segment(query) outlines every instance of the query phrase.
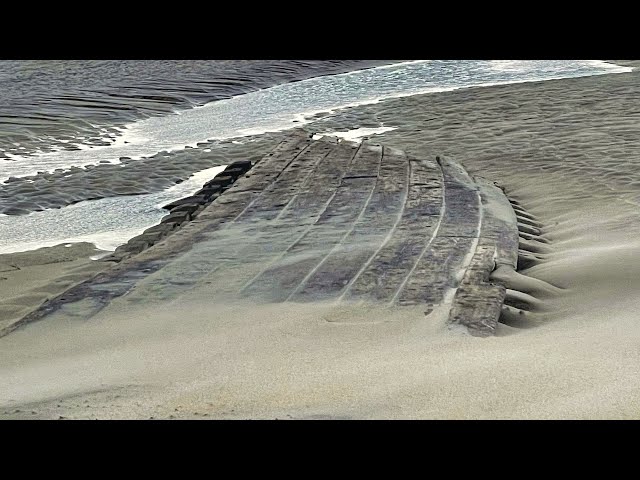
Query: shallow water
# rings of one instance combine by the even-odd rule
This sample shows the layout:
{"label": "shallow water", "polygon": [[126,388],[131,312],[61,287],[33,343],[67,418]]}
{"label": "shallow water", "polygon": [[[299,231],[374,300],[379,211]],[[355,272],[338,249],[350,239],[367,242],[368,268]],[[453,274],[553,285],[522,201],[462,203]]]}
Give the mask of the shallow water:
{"label": "shallow water", "polygon": [[[342,62],[310,66],[308,62],[260,65],[244,62],[234,64],[227,62],[158,62],[93,62],[78,74],[79,64],[57,66],[51,80],[56,89],[66,75],[75,79],[63,88],[75,89],[87,105],[77,110],[77,101],[68,96],[47,93],[43,66],[27,62],[19,68],[11,62],[0,83],[17,79],[17,86],[4,95],[24,119],[34,116],[19,106],[30,90],[36,100],[31,108],[45,112],[65,112],[61,117],[50,115],[48,126],[61,124],[64,117],[73,125],[96,120],[91,116],[98,112],[104,135],[112,134],[111,143],[88,145],[90,135],[75,133],[61,143],[52,136],[29,126],[30,138],[51,149],[78,142],[79,149],[24,155],[31,152],[26,146],[14,147],[9,160],[0,160],[0,181],[42,172],[94,165],[100,162],[119,163],[121,158],[145,159],[163,150],[185,152],[184,148],[209,140],[243,142],[243,137],[288,129],[305,124],[318,125],[319,133],[330,133],[359,140],[369,135],[394,130],[396,126],[377,117],[366,119],[350,114],[350,107],[377,103],[386,99],[479,86],[627,72],[631,69],[600,61],[412,61],[278,85],[219,100],[266,84],[316,74],[359,67],[357,63]],[[56,225],[68,224],[69,237],[91,240],[91,236],[122,229],[121,214],[132,215],[142,223],[159,219],[163,212],[145,210],[160,190],[125,200],[115,197],[96,200],[89,208],[83,205],[30,214],[28,219],[0,217],[0,250],[9,251],[29,245],[32,249],[50,235]],[[0,130],[0,144],[14,139],[12,131],[24,127],[15,114]],[[340,129],[322,128],[322,118],[335,111],[343,111]],[[203,169],[184,155],[174,160],[189,175]],[[167,114],[172,110],[204,102],[206,98],[219,99],[198,107],[180,110],[178,114]],[[214,149],[219,158],[224,157],[221,146],[213,142],[198,149]],[[138,102],[144,96],[153,96],[153,105]],[[61,191],[66,187],[51,180],[48,184]],[[217,77],[209,71],[215,67],[220,70]],[[147,169],[139,169],[134,175],[146,174]],[[12,204],[10,195],[0,202]],[[100,97],[101,105],[89,104]],[[122,91],[135,92],[135,99]],[[122,210],[123,201],[132,207]],[[119,242],[127,241],[123,235],[118,235]],[[157,101],[166,110],[156,109]],[[93,212],[86,216],[84,208]]]}
{"label": "shallow water", "polygon": [[388,62],[372,61],[251,61],[233,60],[213,61],[157,60],[134,61],[102,60],[44,61],[0,61],[0,158],[62,148],[77,148],[72,145],[110,145],[119,133],[115,127],[130,123],[141,118],[161,115],[283,83],[321,75],[338,73]]}
{"label": "shallow water", "polygon": [[[221,100],[217,98],[203,106],[180,110],[178,115],[161,115],[124,124],[115,120],[122,118],[120,111],[131,107],[113,104],[99,108],[114,117],[106,123],[119,128],[117,132],[120,136],[108,145],[88,145],[85,136],[77,135],[73,140],[81,149],[26,157],[21,150],[11,152],[11,160],[0,163],[0,180],[5,180],[10,176],[28,175],[40,170],[51,171],[56,168],[94,164],[101,160],[116,162],[121,156],[134,157],[147,156],[163,150],[181,149],[209,139],[226,139],[291,128],[312,120],[315,114],[330,112],[351,106],[376,103],[384,99],[477,86],[627,72],[629,68],[597,61],[412,61],[336,75],[312,78],[299,82],[287,83]],[[142,80],[137,80],[135,69],[125,81],[143,81],[149,74],[145,61],[143,66],[138,66]],[[172,92],[172,79],[155,80],[154,89],[164,88]],[[64,113],[73,121],[82,117],[70,109]],[[234,90],[225,90],[227,98],[242,91],[239,87]],[[0,143],[12,137],[0,131]],[[54,139],[36,135],[39,140],[55,143]],[[92,101],[92,94],[85,93],[85,101]],[[147,116],[146,110],[141,109],[138,116]],[[171,111],[180,103],[174,101],[171,105]],[[369,125],[354,125],[354,129]],[[375,128],[383,126],[378,124],[370,126]],[[32,88],[27,84],[22,88]]]}
{"label": "shallow water", "polygon": [[201,188],[204,183],[225,169],[225,165],[210,168],[200,171],[184,182],[154,194],[130,196],[127,195],[82,202],[57,210],[47,210],[17,217],[0,216],[0,254],[52,246],[65,242],[78,242],[87,241],[104,250],[112,250],[160,221],[168,212],[161,207],[176,200],[190,195]]}

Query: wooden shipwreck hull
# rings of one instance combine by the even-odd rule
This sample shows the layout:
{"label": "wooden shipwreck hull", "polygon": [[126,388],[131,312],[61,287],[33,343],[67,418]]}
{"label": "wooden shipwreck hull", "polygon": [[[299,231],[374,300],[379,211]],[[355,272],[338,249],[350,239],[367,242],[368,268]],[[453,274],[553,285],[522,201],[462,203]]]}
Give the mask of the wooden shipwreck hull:
{"label": "wooden shipwreck hull", "polygon": [[114,262],[104,272],[56,297],[12,327],[43,317],[70,303],[85,302],[88,312],[98,311],[112,298],[126,293],[131,301],[148,302],[180,296],[194,285],[207,284],[212,297],[251,302],[371,302],[397,309],[410,304],[424,306],[426,312],[444,304],[449,310],[449,324],[465,326],[473,335],[486,336],[494,333],[505,296],[505,287],[488,277],[499,264],[515,269],[518,258],[518,231],[516,215],[501,189],[486,181],[471,177],[459,163],[444,157],[410,158],[404,152],[369,141],[357,144],[326,137],[315,140],[301,132],[293,134],[255,165],[234,165],[192,197],[169,206],[172,210],[162,223],[124,245],[104,261]]}

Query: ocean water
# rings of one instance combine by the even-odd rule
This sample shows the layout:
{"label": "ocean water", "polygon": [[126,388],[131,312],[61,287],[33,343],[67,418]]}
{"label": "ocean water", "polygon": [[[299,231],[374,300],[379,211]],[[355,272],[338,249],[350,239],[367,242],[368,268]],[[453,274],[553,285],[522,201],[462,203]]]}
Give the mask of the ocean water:
{"label": "ocean water", "polygon": [[[301,64],[245,62],[235,66],[208,65],[216,62],[133,63],[129,62],[104,62],[78,73],[75,65],[53,76],[56,87],[47,86],[47,78],[33,65],[34,73],[23,78],[15,75],[16,65],[0,65],[0,92],[11,76],[16,84],[10,93],[0,93],[0,101],[9,103],[0,107],[0,144],[4,158],[0,158],[0,181],[56,169],[92,165],[104,162],[118,163],[121,157],[143,158],[164,150],[175,151],[212,139],[242,142],[244,137],[285,130],[305,124],[313,124],[314,118],[347,108],[379,102],[389,98],[441,92],[463,88],[626,72],[631,69],[600,61],[410,61],[378,65],[353,63]],[[101,248],[112,249],[159,220],[164,213],[159,207],[162,203],[191,194],[214,172],[210,169],[175,187],[148,195],[124,196],[87,201],[57,210],[47,210],[23,216],[0,216],[0,253],[80,240],[93,241]],[[356,140],[395,128],[392,124],[363,127],[354,123],[351,131],[338,133],[345,138]],[[70,93],[60,94],[60,81],[65,75],[72,79],[66,87]],[[23,104],[31,91],[35,100],[27,109]],[[218,76],[207,76],[217,67]]]}

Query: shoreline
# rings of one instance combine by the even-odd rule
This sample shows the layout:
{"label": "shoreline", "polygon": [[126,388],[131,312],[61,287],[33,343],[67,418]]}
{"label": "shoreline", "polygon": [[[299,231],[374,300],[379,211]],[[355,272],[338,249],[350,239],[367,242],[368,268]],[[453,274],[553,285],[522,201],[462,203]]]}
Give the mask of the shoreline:
{"label": "shoreline", "polygon": [[[83,148],[92,160],[86,163],[77,157],[72,164],[51,163],[51,165],[65,170],[88,166],[96,166],[95,158],[100,158],[106,162],[112,163],[117,157],[126,158],[144,159],[157,157],[158,153],[178,153],[187,148],[194,148],[198,145],[218,141],[222,143],[238,139],[243,139],[263,135],[267,133],[278,133],[296,128],[301,125],[313,122],[314,117],[318,115],[329,115],[343,110],[361,107],[391,100],[419,95],[427,95],[453,91],[523,83],[536,83],[557,80],[615,74],[621,74],[612,70],[631,67],[623,62],[615,64],[609,61],[595,61],[607,65],[608,71],[593,72],[584,76],[573,77],[573,73],[558,77],[552,76],[544,78],[544,74],[537,79],[513,80],[498,80],[470,85],[443,87],[424,87],[424,90],[415,91],[393,92],[380,91],[375,98],[363,98],[351,103],[348,96],[342,99],[343,103],[320,107],[309,110],[290,112],[291,118],[285,121],[281,118],[274,117],[270,119],[280,125],[276,127],[274,123],[257,127],[236,126],[235,135],[218,138],[209,138],[208,133],[202,133],[202,138],[180,139],[176,144],[157,146],[165,139],[156,137],[156,143],[152,144],[153,153],[148,151],[144,153],[136,152],[141,147],[144,151],[144,145],[133,142],[126,147],[133,150],[124,150],[117,154],[113,152],[115,144],[105,150],[104,146],[91,149]],[[179,116],[181,122],[197,111],[240,99],[245,96],[298,83],[302,83],[324,78],[356,74],[373,69],[384,69],[395,67],[399,64],[412,63],[421,63],[425,61],[399,62],[327,75],[320,75],[292,82],[282,83],[263,89],[239,94],[230,98],[217,100],[180,111],[177,115],[164,115],[165,119],[173,119]],[[126,125],[123,134],[129,133],[135,136],[140,133],[138,123],[150,122],[151,131],[161,126],[157,122],[163,116],[153,116],[145,119],[140,119]],[[200,123],[211,123],[211,118],[199,116],[195,116],[190,123],[192,128]],[[150,135],[149,129],[142,129],[143,137]],[[19,174],[16,178],[37,174],[35,170],[27,175]],[[177,124],[173,124],[172,129],[179,129]],[[65,152],[72,155],[83,152]],[[108,153],[105,158],[101,153]],[[0,179],[5,182],[7,177]],[[11,167],[11,163],[4,165]],[[233,106],[238,109],[238,104]],[[299,91],[294,95],[300,95]]]}
{"label": "shoreline", "polygon": [[[51,246],[41,246],[35,249],[0,254],[0,281],[6,281],[11,288],[0,289],[0,338],[29,322],[29,318],[48,304],[65,295],[81,284],[87,282],[113,265],[152,246],[196,218],[199,212],[211,205],[221,193],[230,188],[237,179],[251,170],[251,161],[237,161],[230,164],[203,170],[189,180],[195,186],[189,190],[190,195],[178,198],[171,198],[170,202],[161,207],[163,216],[160,221],[130,236],[113,250],[100,249],[94,242],[66,240]],[[196,185],[198,190],[193,192]]]}
{"label": "shoreline", "polygon": [[[38,225],[46,225],[42,233],[53,231],[57,220],[57,208],[79,203],[85,211],[64,212],[77,215],[62,219],[72,229],[83,222],[84,218],[96,218],[99,203],[92,201],[104,198],[104,208],[112,210],[124,210],[128,201],[122,195],[140,195],[143,200],[149,194],[162,196],[173,183],[182,182],[194,171],[224,162],[239,159],[275,144],[286,130],[258,135],[255,140],[259,145],[231,145],[227,142],[208,141],[176,152],[159,152],[141,161],[133,162],[124,156],[121,164],[103,163],[84,169],[74,168],[70,173],[66,170],[27,177],[22,181],[5,184],[0,192],[0,212],[7,211],[14,214],[8,218],[0,215],[0,237],[15,238],[15,242],[22,243],[22,238],[31,237]],[[126,217],[130,219],[140,216],[141,221],[151,225],[160,218],[159,213],[154,216],[143,212],[141,205],[138,212],[127,212]],[[93,241],[82,228],[70,236],[55,235],[61,241]],[[322,116],[330,118],[369,107],[365,104],[359,106],[342,108]],[[305,127],[316,131],[316,124],[322,125],[323,117],[318,121],[311,119],[309,123],[297,125],[292,124],[290,128]],[[395,129],[385,123],[384,127],[363,128],[357,125],[355,131]],[[140,178],[140,169],[153,169],[152,178]],[[32,222],[20,218],[20,213],[37,212]],[[49,238],[41,238],[42,242],[33,246],[54,245]],[[633,62],[618,61],[615,66],[632,67]],[[403,98],[399,97],[382,100],[379,105],[383,106],[388,102]],[[130,236],[134,236],[141,229],[132,225]],[[185,165],[182,169],[174,169],[175,164]],[[493,87],[466,87],[465,89],[489,88]],[[394,67],[393,63],[381,68]],[[132,197],[131,204],[139,200]],[[83,200],[92,199],[87,205]],[[214,155],[214,159],[203,158]],[[540,83],[527,81],[533,85]],[[322,133],[337,134],[331,131]],[[550,82],[559,80],[544,80]]]}
{"label": "shoreline", "polygon": [[[67,63],[65,67],[74,74],[71,78],[57,75],[56,61],[47,66],[36,60],[28,62],[28,68],[36,74],[46,72],[54,77],[53,91],[43,92],[41,83],[29,84],[29,78],[24,76],[20,62],[8,61],[6,66],[5,103],[11,115],[29,115],[35,105],[43,119],[32,124],[6,126],[10,140],[0,146],[0,160],[19,154],[31,155],[39,151],[50,152],[60,148],[68,152],[93,146],[107,146],[120,138],[120,128],[139,119],[185,111],[190,108],[244,93],[321,76],[332,75],[389,65],[399,61],[392,60],[284,61],[272,60],[257,68],[249,62],[229,60],[217,61],[149,61],[141,78],[118,75],[114,90],[114,61],[93,61],[79,60]],[[88,91],[93,93],[93,100],[84,102],[87,112],[74,117],[58,118],[56,109],[49,117],[49,95],[73,96],[78,90],[83,93]],[[21,92],[10,89],[17,76],[32,94],[26,106]],[[46,135],[54,139],[53,144],[44,147],[33,145],[31,128],[39,135]],[[102,116],[90,111],[103,106],[112,107],[111,122],[105,126]],[[135,70],[135,61],[118,61],[118,69]],[[145,78],[150,72],[159,78],[166,78],[166,83],[157,83]],[[69,106],[62,97],[52,104],[58,109]],[[67,80],[67,88],[59,88],[55,81],[63,83]]]}
{"label": "shoreline", "polygon": [[[498,337],[479,340],[450,334],[416,313],[368,312],[381,318],[380,325],[323,328],[323,318],[336,314],[329,306],[275,305],[258,310],[248,305],[213,305],[203,297],[190,303],[169,302],[153,307],[128,310],[117,304],[91,324],[79,325],[69,320],[37,322],[0,340],[0,375],[8,389],[0,398],[1,418],[199,418],[307,418],[314,416],[340,418],[639,418],[640,407],[637,342],[640,338],[637,291],[640,268],[638,257],[640,182],[637,166],[640,155],[640,124],[634,106],[640,97],[640,74],[636,72],[519,84],[401,98],[340,112],[306,127],[320,133],[375,119],[395,128],[374,137],[382,143],[431,157],[442,153],[462,163],[472,173],[502,184],[508,193],[541,221],[549,247],[539,254],[545,260],[525,273],[562,289],[562,295],[545,301],[539,313],[541,321],[526,329],[502,325]],[[53,368],[57,383],[48,382]],[[47,348],[35,344],[46,337]]]}

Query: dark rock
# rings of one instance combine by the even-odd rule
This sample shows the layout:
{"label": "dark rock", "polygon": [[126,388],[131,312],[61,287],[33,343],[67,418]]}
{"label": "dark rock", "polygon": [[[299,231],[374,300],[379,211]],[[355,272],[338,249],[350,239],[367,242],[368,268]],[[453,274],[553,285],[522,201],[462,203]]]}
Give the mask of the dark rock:
{"label": "dark rock", "polygon": [[212,195],[207,199],[207,203],[210,203],[217,199],[220,195],[222,193],[216,193]]}
{"label": "dark rock", "polygon": [[138,253],[150,247],[149,242],[138,238],[139,237],[134,237],[126,243],[124,245],[120,245],[113,254],[114,257],[122,257],[129,253]]}
{"label": "dark rock", "polygon": [[201,189],[195,192],[194,196],[200,196],[204,197],[204,202],[199,203],[204,203],[209,201],[214,195],[219,195],[222,189],[218,184],[213,186],[209,186]]}
{"label": "dark rock", "polygon": [[236,179],[241,176],[245,173],[245,170],[244,170],[240,168],[234,168],[230,169],[229,168],[225,169],[224,174],[227,175],[234,177]]}
{"label": "dark rock", "polygon": [[241,160],[239,161],[235,161],[228,165],[224,171],[229,170],[237,168],[239,168],[243,170],[243,172],[250,170],[252,166],[252,162],[249,160]]}
{"label": "dark rock", "polygon": [[[199,204],[207,202],[207,196],[205,193],[201,193],[196,192],[193,196],[186,197],[175,201],[163,206],[162,208],[167,210],[171,210],[177,206],[184,204],[199,203]],[[203,192],[204,189],[199,191],[199,192]]]}
{"label": "dark rock", "polygon": [[171,209],[171,213],[184,212],[191,214],[200,208],[201,205],[198,203],[186,203],[176,206],[175,208]]}
{"label": "dark rock", "polygon": [[161,222],[166,223],[179,225],[190,220],[191,218],[190,214],[186,212],[175,212],[177,213],[172,213],[162,218]]}
{"label": "dark rock", "polygon": [[[162,232],[156,231],[154,232],[150,232],[141,234],[129,240],[129,242],[134,243],[146,242],[150,246],[158,242],[163,236]],[[165,226],[169,229],[169,225],[162,225]]]}
{"label": "dark rock", "polygon": [[148,234],[161,235],[163,236],[168,234],[174,229],[174,225],[170,224],[160,224],[149,228],[144,231],[143,234]]}
{"label": "dark rock", "polygon": [[222,189],[222,185],[215,183],[214,182],[215,179],[214,179],[205,183],[202,188],[205,189],[213,189],[214,193],[216,191],[221,191]]}
{"label": "dark rock", "polygon": [[125,251],[127,251],[133,253],[139,253],[146,249],[150,246],[149,242],[144,240],[137,240],[131,241],[131,240],[124,246]]}
{"label": "dark rock", "polygon": [[213,179],[206,183],[205,186],[211,186],[216,185],[225,186],[229,185],[233,183],[235,179],[231,176],[222,174],[217,176]]}

